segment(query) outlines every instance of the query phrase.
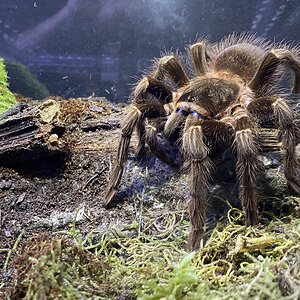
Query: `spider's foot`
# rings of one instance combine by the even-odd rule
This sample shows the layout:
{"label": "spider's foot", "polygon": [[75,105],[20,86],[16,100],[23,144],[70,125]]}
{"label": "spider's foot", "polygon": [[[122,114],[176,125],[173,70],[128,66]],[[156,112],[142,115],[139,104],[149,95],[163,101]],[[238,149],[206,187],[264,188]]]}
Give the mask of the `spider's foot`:
{"label": "spider's foot", "polygon": [[246,209],[246,224],[249,226],[255,226],[259,223],[258,212],[257,210],[251,210],[247,211]]}
{"label": "spider's foot", "polygon": [[203,233],[204,233],[203,229],[199,229],[193,228],[190,233],[188,238],[188,242],[187,247],[190,251],[196,251],[198,250],[200,246],[200,242],[203,237]]}
{"label": "spider's foot", "polygon": [[107,190],[105,195],[104,198],[103,206],[104,208],[108,208],[114,197],[117,191],[115,188],[111,187],[110,186]]}
{"label": "spider's foot", "polygon": [[292,189],[294,191],[299,195],[300,195],[300,176],[296,177],[294,177],[290,179],[288,179],[288,183],[289,185]]}

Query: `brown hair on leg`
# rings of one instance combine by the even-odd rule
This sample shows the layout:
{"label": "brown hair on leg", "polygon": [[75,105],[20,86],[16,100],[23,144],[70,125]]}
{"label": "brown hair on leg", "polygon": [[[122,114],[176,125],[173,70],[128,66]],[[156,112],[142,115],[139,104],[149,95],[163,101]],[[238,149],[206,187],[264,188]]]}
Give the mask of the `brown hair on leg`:
{"label": "brown hair on leg", "polygon": [[258,157],[258,149],[256,133],[256,129],[253,122],[248,118],[242,108],[236,110],[233,116],[236,120],[235,127],[235,137],[234,144],[236,149],[237,157],[236,170],[239,186],[240,198],[246,213],[246,224],[253,226],[258,223],[257,194],[257,179],[259,166]]}
{"label": "brown hair on leg", "polygon": [[300,160],[296,153],[296,147],[300,140],[300,131],[299,127],[295,123],[293,113],[292,111],[284,99],[278,98],[272,105],[274,110],[275,116],[277,120],[279,127],[279,140],[282,141],[282,146],[285,151],[284,158],[283,156],[284,172],[286,177],[291,187],[300,195]]}
{"label": "brown hair on leg", "polygon": [[190,52],[191,58],[193,62],[196,75],[198,76],[202,76],[208,73],[209,69],[208,67],[207,60],[206,49],[205,44],[206,43],[200,42],[197,43],[190,46]]}
{"label": "brown hair on leg", "polygon": [[166,113],[162,104],[154,102],[154,103],[148,102],[150,103],[137,104],[134,106],[132,106],[130,110],[124,119],[121,124],[122,132],[120,141],[118,149],[116,162],[111,174],[111,176],[105,197],[104,206],[107,206],[111,201],[117,189],[121,179],[124,169],[124,165],[127,160],[130,142],[133,131],[136,126],[144,122],[145,118],[154,118],[165,117]]}
{"label": "brown hair on leg", "polygon": [[208,187],[212,166],[211,160],[208,155],[209,151],[208,147],[205,145],[201,125],[190,122],[190,117],[187,120],[182,139],[182,144],[185,160],[189,164],[190,170],[190,200],[189,205],[190,219],[192,226],[189,236],[188,243],[188,248],[191,250],[195,250],[199,248],[200,242],[204,229],[206,213],[206,202]]}
{"label": "brown hair on leg", "polygon": [[156,72],[154,76],[157,78],[161,79],[165,78],[166,75],[179,87],[185,86],[189,81],[189,79],[178,59],[176,56],[172,55],[168,55],[161,58],[158,62],[158,67]]}
{"label": "brown hair on leg", "polygon": [[104,207],[108,206],[116,192],[122,176],[124,168],[124,163],[127,161],[130,141],[133,131],[136,125],[139,121],[143,113],[134,105],[124,119],[121,126],[122,132],[117,154],[117,158],[110,177],[109,183],[104,199]]}

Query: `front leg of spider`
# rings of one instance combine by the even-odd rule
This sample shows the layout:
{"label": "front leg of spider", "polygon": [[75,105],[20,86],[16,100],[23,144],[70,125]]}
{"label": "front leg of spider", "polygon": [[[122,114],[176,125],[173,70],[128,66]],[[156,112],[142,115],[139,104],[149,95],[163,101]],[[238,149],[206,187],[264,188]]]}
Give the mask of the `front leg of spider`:
{"label": "front leg of spider", "polygon": [[[117,156],[116,161],[113,168],[111,173],[109,182],[104,199],[104,207],[108,206],[112,200],[117,190],[121,180],[123,174],[125,162],[127,161],[129,149],[130,142],[134,129],[143,124],[146,118],[157,118],[166,116],[166,112],[162,104],[158,102],[153,101],[152,98],[148,99],[149,98],[144,99],[147,101],[142,101],[138,97],[126,116],[123,120],[121,126],[121,136],[118,148]],[[160,84],[156,85],[154,81],[148,78],[144,78],[137,87],[143,89],[144,93],[155,90],[155,92],[159,89],[163,89],[162,94],[168,96],[166,97],[171,97],[171,92],[166,88]],[[144,136],[139,142],[140,146],[144,143]],[[139,127],[140,133],[142,129]]]}
{"label": "front leg of spider", "polygon": [[209,148],[205,144],[201,123],[191,115],[187,118],[182,139],[182,146],[185,160],[189,167],[189,186],[190,196],[189,209],[190,219],[192,227],[189,235],[188,244],[188,248],[191,250],[195,250],[199,248],[200,241],[202,237],[205,223],[206,211],[206,202],[208,187],[212,166],[211,160],[208,155],[209,153]]}
{"label": "front leg of spider", "polygon": [[156,70],[149,75],[141,79],[133,91],[132,95],[133,101],[133,105],[122,122],[121,127],[121,136],[117,154],[117,158],[111,173],[109,182],[104,199],[104,207],[108,206],[116,193],[123,174],[125,162],[127,161],[130,142],[134,129],[137,129],[138,139],[138,145],[137,149],[138,155],[143,155],[145,151],[145,145],[148,141],[151,152],[165,162],[171,165],[175,165],[173,159],[164,152],[156,137],[156,127],[148,125],[146,129],[146,123],[150,120],[156,120],[163,117],[166,117],[168,113],[165,109],[164,105],[173,101],[173,95],[171,89],[164,82],[164,77],[167,76],[179,87],[186,84],[189,80],[187,76],[178,61],[174,56],[164,56],[157,63]]}
{"label": "front leg of spider", "polygon": [[255,125],[246,113],[245,109],[239,107],[235,109],[233,114],[235,131],[235,136],[234,145],[236,149],[237,160],[236,165],[236,172],[239,185],[239,192],[241,201],[246,214],[246,224],[252,226],[258,224],[257,193],[257,178],[259,165],[258,160],[258,147],[256,130]]}

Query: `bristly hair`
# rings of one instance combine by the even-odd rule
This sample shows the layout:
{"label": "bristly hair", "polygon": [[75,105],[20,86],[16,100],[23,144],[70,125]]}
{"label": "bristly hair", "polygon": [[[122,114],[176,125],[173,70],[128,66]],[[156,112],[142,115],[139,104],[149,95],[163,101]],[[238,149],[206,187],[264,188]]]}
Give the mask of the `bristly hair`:
{"label": "bristly hair", "polygon": [[289,42],[289,41],[282,40],[278,43],[274,44],[274,48],[283,49],[287,50],[294,54],[294,57],[300,59],[300,43],[295,44],[293,41]]}
{"label": "bristly hair", "polygon": [[195,66],[193,62],[191,50],[191,46],[200,43],[204,45],[205,45],[206,50],[205,52],[208,66],[210,67],[211,58],[212,54],[211,51],[212,45],[210,42],[208,37],[204,37],[202,38],[198,38],[192,42],[189,43],[185,48],[185,50],[187,54],[185,57],[186,65],[188,69],[188,71],[191,77],[193,77],[197,76],[197,71],[195,70]]}
{"label": "bristly hair", "polygon": [[[137,130],[137,156],[143,158],[149,149],[155,156],[169,165],[177,167],[176,157],[184,158],[184,166],[189,169],[190,217],[192,226],[189,237],[189,249],[194,250],[198,248],[204,231],[207,194],[213,168],[212,157],[227,149],[233,150],[236,155],[236,171],[241,200],[246,214],[246,224],[253,226],[259,223],[257,200],[260,164],[259,157],[260,145],[266,145],[259,138],[261,125],[273,118],[272,127],[277,123],[279,131],[278,140],[284,150],[283,163],[283,170],[288,183],[296,193],[300,194],[300,160],[297,154],[296,148],[300,141],[300,121],[298,100],[292,109],[288,103],[288,97],[291,93],[300,94],[300,46],[283,42],[279,43],[271,42],[250,33],[235,33],[214,44],[205,39],[198,39],[196,43],[189,46],[188,54],[184,56],[178,51],[165,51],[160,58],[154,59],[151,66],[135,87],[132,96],[134,103],[121,124],[121,135],[116,160],[104,199],[105,207],[109,204],[118,189],[128,157],[130,142],[134,130]],[[285,69],[293,71],[294,82],[290,93],[276,87],[282,75],[287,73]],[[177,145],[181,155],[169,155],[166,144]],[[190,73],[186,69],[190,66]]]}
{"label": "bristly hair", "polygon": [[213,52],[217,55],[219,54],[227,48],[234,45],[241,44],[250,44],[254,46],[256,46],[265,51],[269,50],[273,47],[273,43],[269,42],[266,38],[259,37],[255,34],[248,33],[248,32],[237,34],[239,33],[234,33],[230,35],[229,35],[219,42],[215,43],[213,46]]}

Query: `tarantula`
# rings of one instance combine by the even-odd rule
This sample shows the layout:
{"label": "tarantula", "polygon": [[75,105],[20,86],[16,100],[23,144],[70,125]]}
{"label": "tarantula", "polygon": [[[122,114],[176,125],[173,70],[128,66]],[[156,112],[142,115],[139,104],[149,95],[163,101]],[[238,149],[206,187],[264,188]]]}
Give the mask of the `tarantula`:
{"label": "tarantula", "polygon": [[251,35],[244,34],[239,36],[232,35],[217,44],[211,44],[206,40],[202,40],[190,46],[188,52],[189,69],[182,62],[182,56],[175,54],[166,55],[155,61],[153,69],[138,82],[132,93],[133,104],[122,124],[122,132],[117,156],[105,198],[105,207],[110,203],[120,183],[125,163],[128,157],[129,145],[133,130],[137,129],[138,139],[137,154],[142,157],[147,146],[156,157],[169,165],[175,166],[175,160],[165,149],[165,143],[161,143],[161,137],[174,145],[179,145],[184,160],[188,167],[189,175],[189,191],[190,195],[189,212],[192,226],[187,244],[190,249],[198,249],[205,222],[206,199],[208,191],[208,186],[212,171],[212,160],[210,155],[213,150],[221,147],[228,148],[232,147],[236,156],[236,170],[240,197],[246,216],[246,224],[253,226],[258,223],[257,195],[257,181],[259,166],[258,154],[259,150],[258,129],[262,120],[268,117],[276,119],[279,130],[279,140],[285,153],[283,159],[284,173],[291,187],[300,195],[300,161],[295,152],[295,148],[300,141],[300,130],[294,119],[293,112],[277,87],[281,78],[289,68],[293,71],[294,79],[292,93],[300,93],[300,48],[273,44]]}

